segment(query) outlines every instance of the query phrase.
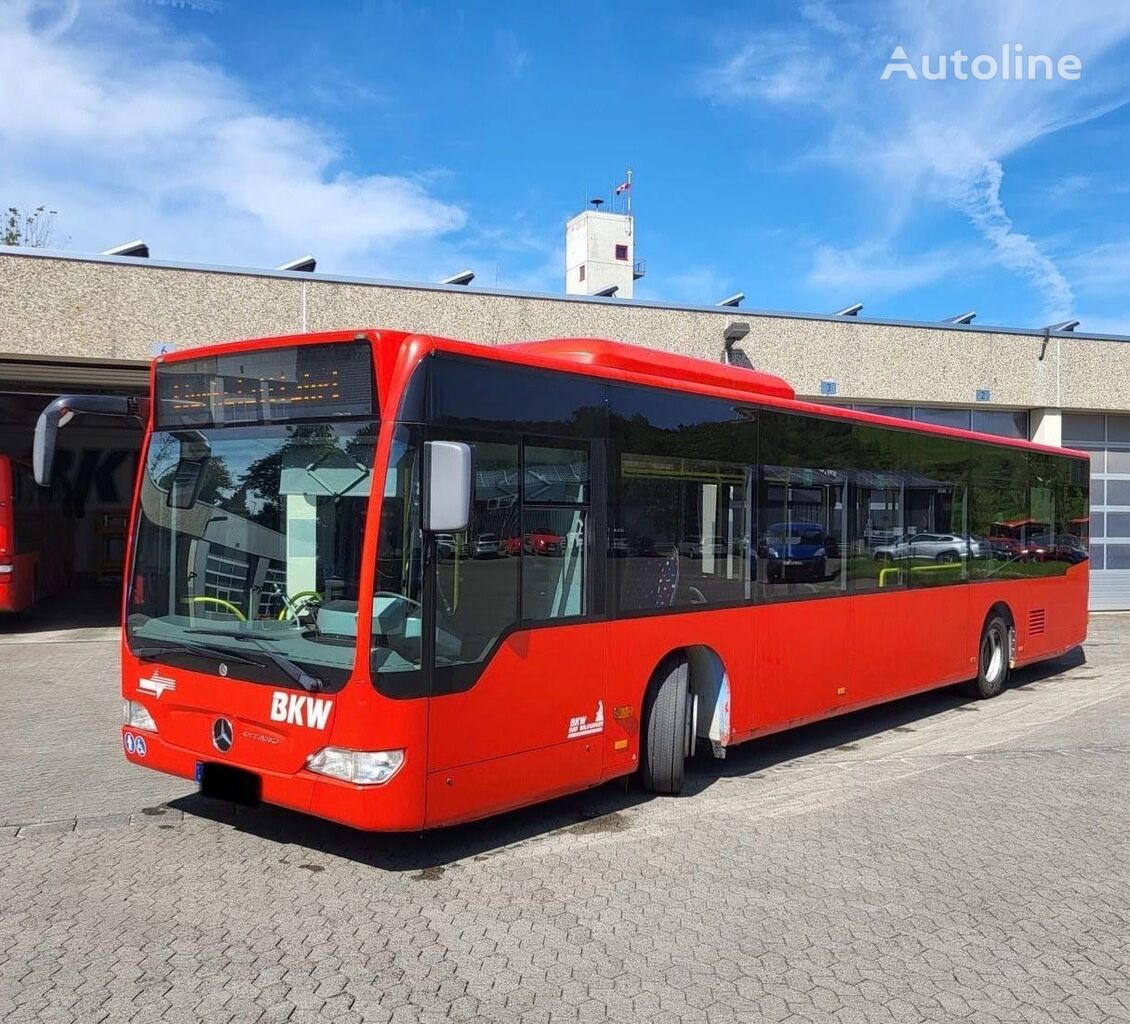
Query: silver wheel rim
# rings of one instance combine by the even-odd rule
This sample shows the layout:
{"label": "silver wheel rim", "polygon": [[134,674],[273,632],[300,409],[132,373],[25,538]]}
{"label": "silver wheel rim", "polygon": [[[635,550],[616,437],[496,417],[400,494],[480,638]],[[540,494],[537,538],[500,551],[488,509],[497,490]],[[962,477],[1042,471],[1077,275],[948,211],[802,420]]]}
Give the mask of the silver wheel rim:
{"label": "silver wheel rim", "polygon": [[995,684],[1002,674],[1005,657],[1004,642],[999,629],[991,628],[986,635],[982,651],[982,670],[987,681]]}

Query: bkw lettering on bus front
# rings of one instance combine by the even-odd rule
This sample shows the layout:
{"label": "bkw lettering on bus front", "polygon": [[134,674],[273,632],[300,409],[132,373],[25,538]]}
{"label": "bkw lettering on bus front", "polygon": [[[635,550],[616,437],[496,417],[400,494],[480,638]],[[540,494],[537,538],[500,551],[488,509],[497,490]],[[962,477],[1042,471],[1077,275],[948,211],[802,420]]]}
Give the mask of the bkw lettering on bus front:
{"label": "bkw lettering on bus front", "polygon": [[272,721],[281,722],[323,730],[326,726],[332,706],[331,701],[300,694],[292,694],[276,691],[272,694],[270,716]]}

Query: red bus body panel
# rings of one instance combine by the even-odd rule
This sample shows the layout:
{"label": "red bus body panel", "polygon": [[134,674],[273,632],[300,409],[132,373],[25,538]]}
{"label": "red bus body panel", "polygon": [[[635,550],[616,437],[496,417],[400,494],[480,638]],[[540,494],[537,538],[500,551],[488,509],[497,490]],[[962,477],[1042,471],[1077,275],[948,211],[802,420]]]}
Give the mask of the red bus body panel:
{"label": "red bus body panel", "polygon": [[[1015,665],[1059,655],[1084,641],[1087,623],[1088,566],[1084,561],[1060,576],[909,589],[547,626],[512,632],[503,639],[474,686],[462,693],[395,701],[376,692],[369,673],[370,615],[358,616],[358,652],[351,678],[338,693],[308,695],[333,703],[322,730],[271,720],[272,688],[136,660],[122,640],[122,696],[143,703],[158,722],[158,734],[123,727],[122,735],[144,735],[146,752],[125,751],[132,762],[190,779],[201,762],[220,761],[253,771],[261,778],[263,800],[366,830],[412,830],[467,821],[588,787],[637,770],[640,755],[641,717],[646,687],[656,666],[675,648],[709,648],[721,663],[726,681],[723,743],[730,744],[976,676],[977,643],[986,618],[996,604],[1008,605],[1016,626]],[[278,345],[308,344],[367,336],[374,346],[382,425],[376,453],[377,479],[381,479],[391,444],[390,422],[411,372],[423,357],[435,350],[672,388],[678,385],[649,371],[650,360],[613,343],[581,340],[490,348],[398,332],[344,331],[215,346],[162,357],[169,361]],[[708,363],[663,354],[657,373],[680,378],[682,389],[794,411],[906,429],[904,421],[795,401],[787,383],[750,371],[748,390],[736,389]],[[304,767],[308,756],[325,745],[367,750],[404,749],[407,759],[392,780],[380,786],[357,786],[315,774]],[[379,501],[371,502],[364,542],[361,594],[373,592]],[[1064,450],[915,423],[924,432],[1064,454]],[[210,745],[210,729],[219,714],[232,721],[236,739],[223,756]],[[156,699],[137,685],[157,671],[176,686]],[[600,714],[602,730],[584,730]]]}
{"label": "red bus body panel", "polygon": [[30,515],[39,520],[36,525],[43,533],[46,543],[29,549],[17,539],[16,472],[23,473],[25,501],[33,486],[30,467],[8,456],[0,455],[0,613],[18,613],[32,609],[38,600],[59,594],[69,582],[73,552],[71,522],[62,505],[47,497],[47,492],[36,494],[39,505]]}

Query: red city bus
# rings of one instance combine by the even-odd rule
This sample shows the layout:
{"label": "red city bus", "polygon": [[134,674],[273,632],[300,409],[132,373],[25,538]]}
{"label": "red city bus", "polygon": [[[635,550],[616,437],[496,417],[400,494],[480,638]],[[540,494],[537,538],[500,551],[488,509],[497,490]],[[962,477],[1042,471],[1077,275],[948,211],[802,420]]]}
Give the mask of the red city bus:
{"label": "red city bus", "polygon": [[[767,374],[599,340],[562,340],[487,347],[385,330],[263,339],[170,354],[155,361],[150,402],[66,397],[44,410],[37,433],[36,473],[48,472],[57,425],[77,412],[132,413],[146,424],[124,598],[122,742],[130,762],[200,781],[203,792],[284,806],[369,830],[413,830],[471,820],[639,772],[649,790],[676,794],[695,746],[716,754],[755,737],[940,686],[963,682],[976,697],[999,694],[1011,668],[1061,654],[1086,638],[1087,561],[1017,559],[985,542],[995,523],[1036,517],[1057,534],[1077,533],[1087,514],[1089,467],[1084,454],[797,401],[790,385]],[[876,523],[893,542],[876,548]]]}
{"label": "red city bus", "polygon": [[73,525],[69,498],[62,482],[56,479],[48,489],[37,487],[30,466],[9,456],[0,455],[0,613],[18,613],[32,609],[41,599],[59,594],[68,584],[72,567]]}

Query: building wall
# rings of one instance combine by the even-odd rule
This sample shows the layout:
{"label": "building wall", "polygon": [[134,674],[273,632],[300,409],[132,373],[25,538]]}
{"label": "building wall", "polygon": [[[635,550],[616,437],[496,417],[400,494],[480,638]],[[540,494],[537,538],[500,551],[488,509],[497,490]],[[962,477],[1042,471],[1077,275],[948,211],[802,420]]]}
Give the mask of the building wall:
{"label": "building wall", "polygon": [[1130,410],[1130,347],[1127,340],[1064,334],[1045,341],[1039,333],[800,316],[728,309],[675,307],[643,302],[488,293],[464,288],[376,283],[302,275],[182,268],[147,261],[61,257],[0,249],[0,356],[16,353],[126,360],[149,360],[157,344],[170,343],[179,348],[244,337],[351,327],[381,327],[446,335],[486,344],[561,336],[599,336],[710,359],[721,358],[723,329],[734,319],[749,322],[751,331],[736,352],[736,358],[790,380],[801,395],[819,396],[821,380],[835,380],[838,400],[972,405],[978,390],[989,389],[994,407]]}

